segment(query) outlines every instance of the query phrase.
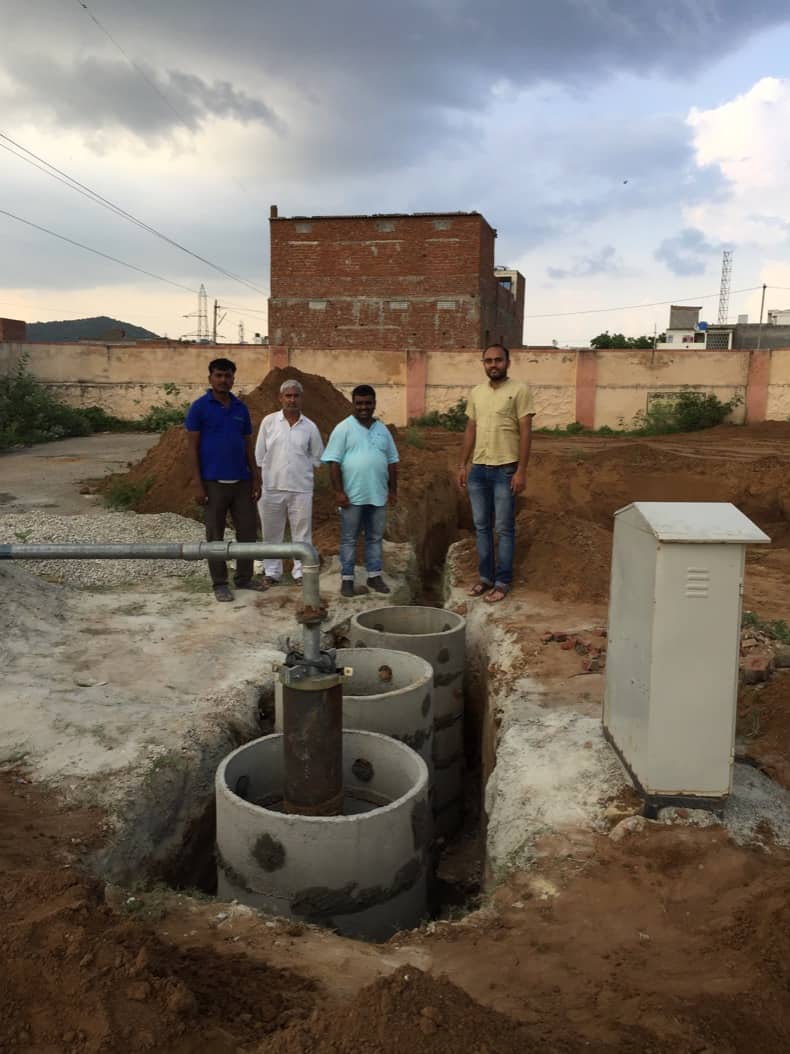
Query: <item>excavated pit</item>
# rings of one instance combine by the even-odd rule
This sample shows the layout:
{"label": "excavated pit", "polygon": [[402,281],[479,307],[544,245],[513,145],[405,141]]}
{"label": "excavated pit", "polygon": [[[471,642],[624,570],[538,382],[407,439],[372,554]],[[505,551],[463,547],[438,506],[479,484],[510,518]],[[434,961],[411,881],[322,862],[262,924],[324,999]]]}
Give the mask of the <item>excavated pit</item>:
{"label": "excavated pit", "polygon": [[[457,918],[479,906],[484,871],[485,835],[481,791],[495,758],[493,723],[487,718],[485,671],[488,660],[484,642],[468,641],[468,652],[460,677],[452,676],[453,683],[439,688],[447,697],[446,714],[440,717],[439,737],[448,741],[440,764],[445,768],[440,777],[447,784],[448,768],[452,775],[452,787],[443,793],[453,806],[445,814],[451,821],[442,828],[441,818],[429,849],[431,864],[427,889],[427,918]],[[417,602],[412,607],[421,621],[441,619],[441,627],[451,622],[454,628],[465,620],[441,607],[445,589],[445,563],[448,548],[467,524],[457,499],[444,501],[440,507],[434,507],[415,544],[419,574],[414,591]],[[180,891],[197,891],[202,895],[217,896],[216,811],[214,796],[207,793],[204,807],[188,827],[179,848],[165,860],[148,869],[147,881],[161,881]],[[271,682],[262,688],[256,729],[240,738],[241,747],[276,730],[275,712],[276,682]],[[330,632],[340,650],[355,645],[342,622]],[[447,681],[447,668],[442,666],[439,680]]]}
{"label": "excavated pit", "polygon": [[[484,869],[484,830],[481,789],[484,784],[484,774],[481,770],[482,744],[479,733],[483,726],[480,717],[485,711],[485,701],[477,694],[484,683],[484,670],[467,661],[464,698],[467,716],[464,739],[462,807],[459,813],[460,824],[452,834],[435,836],[429,848],[431,863],[427,892],[427,919],[457,918],[479,907]],[[187,829],[180,848],[163,863],[152,869],[146,879],[149,883],[160,881],[179,891],[217,896],[216,809],[214,798],[211,794],[197,819]],[[262,695],[259,709],[258,736],[270,735],[275,729],[275,686],[272,682]],[[349,799],[347,813],[377,804],[364,801],[365,791]],[[277,810],[276,799],[270,795],[264,803],[269,809]]]}

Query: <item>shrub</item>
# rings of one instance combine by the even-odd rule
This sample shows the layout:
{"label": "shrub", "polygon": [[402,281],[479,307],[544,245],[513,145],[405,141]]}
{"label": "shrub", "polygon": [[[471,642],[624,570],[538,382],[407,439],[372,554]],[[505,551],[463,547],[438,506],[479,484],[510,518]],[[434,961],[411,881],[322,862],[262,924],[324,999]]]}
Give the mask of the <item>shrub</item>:
{"label": "shrub", "polygon": [[102,408],[98,406],[91,406],[80,409],[80,414],[87,419],[93,432],[124,432],[139,430],[139,422],[124,420],[108,413]]}
{"label": "shrub", "polygon": [[79,411],[63,403],[28,371],[29,355],[23,355],[15,367],[0,379],[0,449],[90,434],[92,430],[89,420]]}
{"label": "shrub", "polygon": [[143,431],[162,432],[176,425],[183,425],[189,406],[188,402],[176,405],[167,400],[162,404],[152,406],[139,422],[139,426]]}
{"label": "shrub", "polygon": [[467,424],[466,405],[466,398],[461,400],[443,412],[434,410],[415,419],[412,424],[424,427],[441,427],[452,432],[463,432]]}
{"label": "shrub", "polygon": [[742,400],[736,397],[723,403],[716,395],[693,391],[687,391],[674,396],[660,397],[652,400],[646,412],[637,414],[634,419],[634,431],[639,434],[650,435],[694,431],[712,427],[722,423]]}

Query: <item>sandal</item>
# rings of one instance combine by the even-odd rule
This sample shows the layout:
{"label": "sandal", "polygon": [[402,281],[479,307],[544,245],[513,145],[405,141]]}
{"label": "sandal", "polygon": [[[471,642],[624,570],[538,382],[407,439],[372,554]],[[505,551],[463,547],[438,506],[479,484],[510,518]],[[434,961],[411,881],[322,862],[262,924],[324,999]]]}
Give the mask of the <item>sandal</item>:
{"label": "sandal", "polygon": [[485,603],[498,603],[505,599],[507,595],[507,591],[499,587],[495,587],[490,590],[484,598]]}
{"label": "sandal", "polygon": [[488,592],[492,587],[490,584],[479,582],[469,590],[467,595],[471,597],[479,597]]}
{"label": "sandal", "polygon": [[232,592],[227,584],[213,586],[213,590],[215,598],[218,602],[232,602],[234,598]]}
{"label": "sandal", "polygon": [[251,579],[244,581],[235,583],[235,588],[238,590],[250,590],[260,592],[266,591],[267,587],[264,581]]}

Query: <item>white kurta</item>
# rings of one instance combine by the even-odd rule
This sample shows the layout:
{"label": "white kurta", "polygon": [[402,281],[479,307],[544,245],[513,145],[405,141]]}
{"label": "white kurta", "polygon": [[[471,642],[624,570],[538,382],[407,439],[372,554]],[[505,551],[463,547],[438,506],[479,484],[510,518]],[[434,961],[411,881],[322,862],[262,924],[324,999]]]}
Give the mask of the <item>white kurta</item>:
{"label": "white kurta", "polygon": [[[289,524],[292,542],[312,542],[312,504],[315,467],[319,466],[324,447],[319,431],[314,423],[303,415],[291,426],[282,410],[265,417],[261,423],[255,447],[256,462],[261,466],[262,480],[262,492],[258,505],[264,542],[278,543],[283,541],[286,524]],[[282,560],[264,560],[264,572],[267,577],[280,580],[282,573]],[[301,562],[294,561],[293,578],[301,578]]]}

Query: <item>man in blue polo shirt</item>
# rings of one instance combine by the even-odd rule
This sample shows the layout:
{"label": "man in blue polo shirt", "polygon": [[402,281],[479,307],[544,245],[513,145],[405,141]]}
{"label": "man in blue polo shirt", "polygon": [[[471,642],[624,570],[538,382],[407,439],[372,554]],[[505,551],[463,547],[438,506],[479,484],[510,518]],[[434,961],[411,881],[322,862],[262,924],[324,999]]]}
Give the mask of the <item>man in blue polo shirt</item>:
{"label": "man in blue polo shirt", "polygon": [[[238,542],[254,542],[257,538],[256,502],[261,492],[260,474],[254,456],[250,415],[246,405],[231,393],[237,367],[230,359],[220,358],[209,363],[209,390],[189,407],[185,422],[187,432],[189,465],[192,473],[196,503],[203,508],[207,541],[223,541],[227,514],[230,513]],[[209,567],[215,598],[225,603],[234,599],[228,585],[227,566],[225,560],[209,560]],[[253,580],[253,559],[237,560],[234,582],[237,589],[264,590],[263,584]]]}
{"label": "man in blue polo shirt", "polygon": [[394,503],[397,499],[397,471],[398,453],[390,432],[374,415],[376,404],[375,390],[370,385],[359,385],[352,392],[353,414],[339,423],[331,434],[321,461],[329,463],[332,484],[341,515],[341,596],[354,597],[354,573],[357,544],[360,533],[365,532],[365,558],[368,586],[377,592],[387,595],[390,591],[383,578],[383,537],[386,524],[386,508],[388,500]]}

